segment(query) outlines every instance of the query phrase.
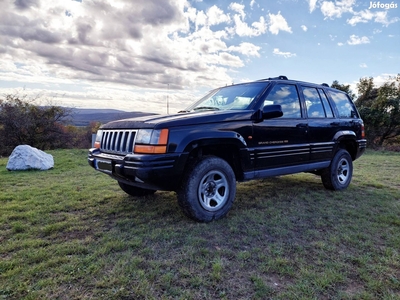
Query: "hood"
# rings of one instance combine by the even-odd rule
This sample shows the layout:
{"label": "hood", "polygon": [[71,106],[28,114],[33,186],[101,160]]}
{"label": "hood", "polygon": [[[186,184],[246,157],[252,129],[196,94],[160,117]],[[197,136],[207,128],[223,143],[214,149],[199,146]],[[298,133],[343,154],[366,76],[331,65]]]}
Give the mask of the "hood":
{"label": "hood", "polygon": [[228,122],[250,120],[254,112],[249,110],[232,110],[228,111],[205,111],[182,113],[171,115],[153,115],[133,118],[113,121],[101,126],[102,129],[129,129],[152,128],[160,129],[169,127],[184,126],[204,124],[223,122]]}

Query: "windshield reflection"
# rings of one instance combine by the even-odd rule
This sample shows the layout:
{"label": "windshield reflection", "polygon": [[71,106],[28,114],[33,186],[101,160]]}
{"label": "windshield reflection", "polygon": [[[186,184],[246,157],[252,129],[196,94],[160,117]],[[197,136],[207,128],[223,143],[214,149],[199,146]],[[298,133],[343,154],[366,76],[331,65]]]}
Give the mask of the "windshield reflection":
{"label": "windshield reflection", "polygon": [[249,108],[256,97],[265,89],[268,83],[262,82],[256,82],[254,83],[242,84],[229,86],[216,89],[212,91],[204,97],[183,111],[217,110],[244,110]]}

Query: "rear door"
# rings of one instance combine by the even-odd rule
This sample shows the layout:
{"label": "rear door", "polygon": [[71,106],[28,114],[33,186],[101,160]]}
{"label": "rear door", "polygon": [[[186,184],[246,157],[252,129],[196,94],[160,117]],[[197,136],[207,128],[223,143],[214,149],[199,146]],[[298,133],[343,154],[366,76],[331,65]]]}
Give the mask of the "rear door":
{"label": "rear door", "polygon": [[334,115],[331,106],[323,89],[316,87],[302,85],[300,88],[306,108],[308,121],[308,140],[310,144],[310,161],[315,162],[327,160],[331,159],[333,152],[335,143],[333,142],[335,133],[337,132],[338,122],[335,122]]}
{"label": "rear door", "polygon": [[261,109],[266,105],[280,104],[282,108],[283,116],[279,118],[265,120],[259,123],[255,123],[253,127],[253,141],[256,166],[256,170],[264,170],[278,167],[291,166],[306,163],[309,159],[309,145],[307,141],[307,120],[304,115],[296,84],[276,83],[272,88],[265,99]]}

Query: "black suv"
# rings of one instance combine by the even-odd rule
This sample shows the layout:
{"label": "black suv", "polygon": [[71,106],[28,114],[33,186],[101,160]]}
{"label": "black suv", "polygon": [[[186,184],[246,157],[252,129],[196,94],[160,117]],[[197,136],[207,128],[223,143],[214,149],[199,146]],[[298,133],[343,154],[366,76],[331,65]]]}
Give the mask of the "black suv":
{"label": "black suv", "polygon": [[88,160],[91,166],[117,180],[122,190],[133,196],[144,196],[159,190],[177,191],[178,202],[186,215],[198,221],[208,222],[225,216],[231,207],[236,194],[236,182],[302,172],[308,172],[320,175],[324,186],[332,190],[343,190],[351,183],[353,169],[352,162],[365,152],[366,144],[363,123],[355,106],[347,94],[328,86],[290,80],[283,76],[234,85],[215,89],[186,109],[174,115],[156,115],[110,122],[102,126],[97,133],[94,148],[90,149]]}

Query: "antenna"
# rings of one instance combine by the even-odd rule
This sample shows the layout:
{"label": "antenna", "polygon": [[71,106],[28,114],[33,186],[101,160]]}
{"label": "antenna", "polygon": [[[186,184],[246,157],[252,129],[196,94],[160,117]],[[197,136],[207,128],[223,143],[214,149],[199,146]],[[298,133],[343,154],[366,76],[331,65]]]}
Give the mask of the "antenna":
{"label": "antenna", "polygon": [[167,100],[167,113],[169,116],[169,85],[168,83],[168,87]]}

